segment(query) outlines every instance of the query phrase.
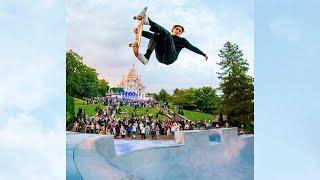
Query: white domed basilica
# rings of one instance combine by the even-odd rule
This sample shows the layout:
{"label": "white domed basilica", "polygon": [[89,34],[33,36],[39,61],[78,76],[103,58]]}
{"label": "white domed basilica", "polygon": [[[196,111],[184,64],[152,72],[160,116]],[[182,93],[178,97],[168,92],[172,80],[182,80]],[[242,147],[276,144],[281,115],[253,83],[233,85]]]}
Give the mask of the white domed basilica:
{"label": "white domed basilica", "polygon": [[135,68],[134,63],[132,67],[129,71],[127,75],[124,75],[121,81],[118,86],[119,88],[123,88],[124,92],[121,93],[121,98],[135,99],[139,99],[144,100],[145,98],[145,85],[144,87],[141,78],[137,72]]}

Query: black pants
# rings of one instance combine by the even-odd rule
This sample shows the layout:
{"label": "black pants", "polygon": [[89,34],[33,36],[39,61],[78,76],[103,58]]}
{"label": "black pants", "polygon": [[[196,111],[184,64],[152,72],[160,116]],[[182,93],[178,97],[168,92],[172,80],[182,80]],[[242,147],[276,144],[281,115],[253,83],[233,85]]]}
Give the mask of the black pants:
{"label": "black pants", "polygon": [[150,40],[148,45],[148,49],[152,51],[155,50],[156,54],[156,57],[159,62],[167,65],[172,64],[177,58],[177,53],[175,47],[174,41],[170,32],[156,23],[149,19],[150,29],[148,29],[154,33],[147,32],[145,31],[144,30],[142,35]]}
{"label": "black pants", "polygon": [[145,133],[141,133],[141,137],[142,139],[146,139]]}

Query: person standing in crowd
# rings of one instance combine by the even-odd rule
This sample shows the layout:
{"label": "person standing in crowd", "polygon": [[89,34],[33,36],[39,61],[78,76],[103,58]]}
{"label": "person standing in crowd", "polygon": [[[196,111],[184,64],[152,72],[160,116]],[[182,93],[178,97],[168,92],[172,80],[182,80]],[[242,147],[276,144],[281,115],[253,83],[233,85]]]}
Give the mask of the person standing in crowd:
{"label": "person standing in crowd", "polygon": [[123,125],[121,123],[120,132],[122,138],[122,133],[125,129]]}
{"label": "person standing in crowd", "polygon": [[129,138],[133,137],[132,136],[132,125],[131,122],[128,126],[127,130],[129,131],[127,133]]}
{"label": "person standing in crowd", "polygon": [[94,134],[94,130],[95,126],[94,127],[94,122],[92,121],[90,126],[91,130],[91,134]]}
{"label": "person standing in crowd", "polygon": [[166,134],[167,132],[167,136],[170,136],[171,132],[171,128],[172,127],[168,126],[167,130]]}
{"label": "person standing in crowd", "polygon": [[96,130],[96,134],[99,134],[100,132],[100,126],[98,122],[96,122],[96,127],[95,125]]}
{"label": "person standing in crowd", "polygon": [[210,121],[208,121],[205,126],[206,130],[207,129],[211,128],[211,124],[208,122]]}
{"label": "person standing in crowd", "polygon": [[173,124],[171,127],[171,135],[174,135],[175,131],[176,131],[177,125],[178,124],[174,123]]}
{"label": "person standing in crowd", "polygon": [[116,125],[115,130],[116,128],[116,137],[117,139],[120,135],[120,128],[119,121]]}
{"label": "person standing in crowd", "polygon": [[156,133],[155,130],[155,126],[153,125],[151,129],[151,138],[154,139]]}
{"label": "person standing in crowd", "polygon": [[111,130],[112,128],[111,134],[115,136],[116,136],[116,126],[114,121],[111,125]]}
{"label": "person standing in crowd", "polygon": [[185,126],[185,128],[183,129],[188,130],[189,128],[189,123],[186,123]]}
{"label": "person standing in crowd", "polygon": [[156,132],[156,139],[159,139],[160,132],[160,128],[159,125],[156,125],[156,130],[155,128]]}
{"label": "person standing in crowd", "polygon": [[160,134],[165,134],[166,132],[164,119],[163,121],[162,119],[161,128]]}
{"label": "person standing in crowd", "polygon": [[124,126],[121,126],[121,138],[124,139],[125,139],[126,134],[126,130],[125,130]]}
{"label": "person standing in crowd", "polygon": [[146,133],[146,137],[149,138],[150,136],[150,124],[149,126],[147,122],[146,124],[146,128],[145,126]]}
{"label": "person standing in crowd", "polygon": [[142,120],[141,122],[140,120],[139,127],[140,131],[141,131],[143,124]]}
{"label": "person standing in crowd", "polygon": [[77,121],[74,121],[73,127],[73,131],[76,132],[78,132],[78,129],[79,125]]}
{"label": "person standing in crowd", "polygon": [[106,136],[107,133],[107,118],[105,116],[103,119],[104,125],[104,130]]}
{"label": "person standing in crowd", "polygon": [[145,128],[143,124],[142,123],[141,132],[141,139],[146,139],[145,132]]}
{"label": "person standing in crowd", "polygon": [[136,138],[137,126],[138,126],[136,122],[135,122],[132,127],[132,133],[134,140]]}

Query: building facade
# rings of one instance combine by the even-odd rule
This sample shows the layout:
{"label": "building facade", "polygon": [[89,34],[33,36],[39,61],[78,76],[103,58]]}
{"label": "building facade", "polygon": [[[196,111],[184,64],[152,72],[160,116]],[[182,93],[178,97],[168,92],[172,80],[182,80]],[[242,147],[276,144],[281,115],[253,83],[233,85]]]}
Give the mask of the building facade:
{"label": "building facade", "polygon": [[124,91],[117,95],[119,98],[132,99],[142,100],[146,100],[146,90],[145,92],[146,87],[143,85],[141,77],[136,70],[134,64],[133,64],[127,75],[124,75],[121,81],[118,86],[118,87],[124,89],[122,90]]}

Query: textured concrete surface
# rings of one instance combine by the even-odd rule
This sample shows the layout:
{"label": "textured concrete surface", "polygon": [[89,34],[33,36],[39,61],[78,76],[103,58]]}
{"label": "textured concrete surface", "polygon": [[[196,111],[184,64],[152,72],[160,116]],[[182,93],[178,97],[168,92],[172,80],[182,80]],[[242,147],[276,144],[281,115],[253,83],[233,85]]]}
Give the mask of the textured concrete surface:
{"label": "textured concrete surface", "polygon": [[87,134],[83,134],[77,133],[67,132],[66,135],[66,168],[67,166],[66,175],[66,179],[79,180],[83,179],[78,170],[75,163],[74,162],[74,152],[75,146],[81,142],[84,139],[88,137],[90,137],[91,136]]}
{"label": "textured concrete surface", "polygon": [[[74,162],[80,175],[85,179],[211,179],[224,179],[228,180],[233,179],[239,179],[248,180],[253,179],[253,143],[254,139],[253,135],[238,136],[236,128],[222,128],[202,131],[184,131],[176,132],[174,142],[169,142],[146,141],[139,143],[139,141],[127,141],[114,140],[112,136],[103,136],[95,135],[83,139],[74,147]],[[69,168],[67,164],[67,172]]]}

